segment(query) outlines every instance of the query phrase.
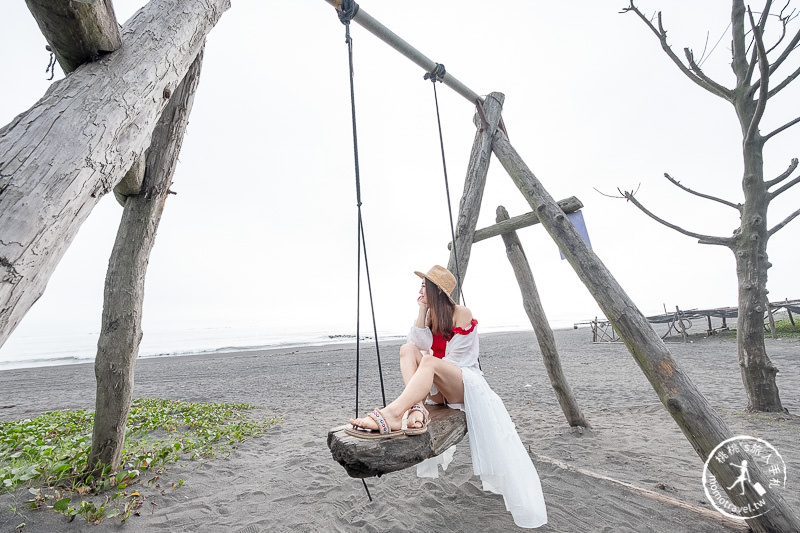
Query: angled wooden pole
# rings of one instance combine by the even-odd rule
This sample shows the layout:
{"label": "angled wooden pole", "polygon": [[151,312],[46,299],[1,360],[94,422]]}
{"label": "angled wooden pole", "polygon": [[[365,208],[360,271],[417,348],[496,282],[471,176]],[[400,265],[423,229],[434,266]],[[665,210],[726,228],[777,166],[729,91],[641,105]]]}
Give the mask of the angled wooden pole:
{"label": "angled wooden pole", "polygon": [[[121,31],[110,0],[98,0],[79,2],[64,2],[60,0],[26,0],[26,4],[37,23],[51,50],[65,74],[70,74],[83,64],[95,61],[107,54],[118,50],[122,45]],[[141,187],[144,174],[144,158],[140,157],[132,166],[126,175],[115,187],[113,192],[119,203],[124,207],[126,195],[138,194]]]}
{"label": "angled wooden pole", "polygon": [[[451,249],[447,269],[456,274],[456,264],[458,268],[458,273],[462,286],[468,266],[474,234],[479,214],[492,152],[492,137],[500,122],[504,95],[495,91],[487,97],[486,102],[483,106],[483,114],[476,113],[476,124],[478,128],[475,137],[471,153],[464,185],[464,190],[460,202],[457,222],[455,230],[455,252]],[[459,301],[461,289],[457,286],[452,296],[454,300]],[[486,123],[482,122],[485,116]]]}
{"label": "angled wooden pole", "polygon": [[208,0],[201,3],[182,0],[152,0],[130,19],[123,33],[126,44],[116,52],[78,69],[65,79],[55,82],[39,102],[0,129],[0,228],[0,346],[43,292],[52,273],[84,221],[102,196],[113,189],[149,145],[155,125],[169,98],[195,58],[207,34],[230,5],[230,0]]}
{"label": "angled wooden pole", "polygon": [[[522,295],[524,308],[531,322],[543,359],[550,381],[560,406],[570,426],[575,427],[590,427],[581,410],[574,396],[561,366],[553,332],[547,320],[531,270],[529,263],[516,232],[503,233],[502,238],[505,244],[507,256],[517,279]],[[509,220],[508,211],[502,206],[498,206],[496,219],[498,223]]]}
{"label": "angled wooden pole", "polygon": [[122,45],[122,38],[111,0],[101,0],[65,2],[61,0],[25,0],[27,5],[49,46],[65,73],[70,73],[83,64],[98,59],[104,55],[119,49]]}
{"label": "angled wooden pole", "polygon": [[[525,228],[539,223],[538,215],[533,211],[521,215],[515,216],[503,221],[481,229],[475,230],[473,237],[473,244],[490,238],[495,236]],[[584,207],[581,201],[575,195],[568,198],[560,200],[557,203],[562,210],[567,214],[577,211]],[[448,249],[452,251],[452,243],[448,243]]]}
{"label": "angled wooden pole", "polygon": [[90,470],[109,464],[115,472],[120,465],[127,423],[134,385],[134,370],[142,334],[141,324],[146,272],[151,252],[182,144],[200,75],[203,53],[202,49],[171,97],[155,128],[150,146],[147,151],[143,185],[140,193],[127,197],[106,276],[101,330],[95,362],[96,390],[96,406],[91,451],[88,462]]}
{"label": "angled wooden pole", "polygon": [[[570,221],[518,154],[502,131],[496,131],[493,141],[493,151],[525,198],[539,216],[541,222],[603,311],[655,390],[664,405],[702,460],[706,461],[717,445],[733,436],[726,423],[685,373],[680,369],[663,342],[606,267],[588,246]],[[745,520],[755,532],[800,531],[800,520],[777,491],[768,491],[762,496],[770,512]],[[751,494],[740,495],[738,491],[725,488],[734,486],[739,471],[712,459],[708,464],[720,487],[724,489],[733,504],[740,507],[752,506],[756,503]],[[750,470],[752,484],[759,483],[766,488],[770,482],[759,468]],[[749,464],[757,464],[750,454],[745,454]]]}

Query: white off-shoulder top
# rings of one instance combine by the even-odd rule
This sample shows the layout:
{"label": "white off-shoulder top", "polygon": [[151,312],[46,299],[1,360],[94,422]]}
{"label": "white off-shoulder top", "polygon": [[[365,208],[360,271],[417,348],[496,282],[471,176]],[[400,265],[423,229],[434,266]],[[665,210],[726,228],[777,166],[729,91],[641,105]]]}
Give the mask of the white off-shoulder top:
{"label": "white off-shoulder top", "polygon": [[[479,343],[477,332],[477,320],[472,319],[470,327],[466,329],[459,327],[453,328],[454,336],[447,342],[444,360],[461,367],[469,367],[478,369]],[[409,332],[407,340],[415,345],[424,353],[430,352],[433,344],[433,335],[430,328],[419,328],[414,325]]]}

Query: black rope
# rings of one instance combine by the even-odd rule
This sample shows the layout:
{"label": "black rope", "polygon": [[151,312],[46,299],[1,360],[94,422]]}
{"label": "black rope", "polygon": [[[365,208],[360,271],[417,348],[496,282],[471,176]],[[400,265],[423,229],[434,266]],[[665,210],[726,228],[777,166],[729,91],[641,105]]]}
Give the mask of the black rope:
{"label": "black rope", "polygon": [[49,45],[46,45],[46,49],[50,54],[48,65],[46,69],[45,73],[50,73],[50,78],[49,76],[48,81],[50,81],[54,78],[55,72],[56,59],[54,53],[52,49]]}
{"label": "black rope", "polygon": [[[356,382],[355,405],[355,417],[358,418],[359,410],[360,349],[360,315],[361,271],[361,251],[363,246],[364,256],[364,262],[371,308],[375,342],[383,405],[386,406],[386,400],[379,346],[367,252],[363,225],[362,206],[360,183],[360,173],[358,153],[356,112],[355,107],[353,55],[352,39],[350,35],[350,22],[358,11],[358,6],[353,0],[344,0],[337,10],[341,22],[346,26],[346,42],[348,50],[351,110],[357,207],[358,213],[357,244],[357,299],[356,338]],[[361,479],[370,502],[372,500],[366,481]]]}
{"label": "black rope", "polygon": [[437,80],[441,82],[446,74],[444,65],[437,63],[432,71],[425,74],[424,79],[426,80],[430,79],[432,82],[436,108],[437,121],[439,134],[445,185],[447,202],[450,224],[453,254],[456,272],[457,286],[460,300],[466,305],[461,282],[453,220],[445,155],[442,130],[436,85]]}
{"label": "black rope", "polygon": [[359,8],[358,4],[352,0],[343,0],[340,6],[337,7],[337,14],[341,22],[348,27],[348,35],[349,33],[349,22],[357,15]]}
{"label": "black rope", "polygon": [[383,405],[386,406],[386,401],[381,362],[371,283],[361,207],[360,170],[358,154],[357,129],[354,89],[354,76],[352,40],[349,29],[350,20],[358,10],[358,5],[351,1],[345,1],[340,8],[339,16],[346,28],[346,42],[348,46],[349,75],[350,81],[351,113],[353,137],[355,175],[358,216],[358,240],[357,295],[358,301],[357,305],[356,336],[356,404],[355,408],[356,418],[358,418],[359,401],[358,403],[360,370],[360,303],[361,273],[361,250],[363,245],[364,255],[364,261],[371,307],[378,365]]}

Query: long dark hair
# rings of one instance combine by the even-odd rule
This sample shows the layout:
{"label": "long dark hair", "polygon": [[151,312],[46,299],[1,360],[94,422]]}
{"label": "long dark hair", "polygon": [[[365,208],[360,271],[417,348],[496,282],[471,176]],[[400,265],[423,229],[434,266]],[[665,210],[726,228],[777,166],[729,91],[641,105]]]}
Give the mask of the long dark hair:
{"label": "long dark hair", "polygon": [[453,336],[453,317],[455,309],[455,305],[441,289],[436,284],[425,278],[426,297],[430,311],[430,325],[432,333],[439,335],[448,340]]}

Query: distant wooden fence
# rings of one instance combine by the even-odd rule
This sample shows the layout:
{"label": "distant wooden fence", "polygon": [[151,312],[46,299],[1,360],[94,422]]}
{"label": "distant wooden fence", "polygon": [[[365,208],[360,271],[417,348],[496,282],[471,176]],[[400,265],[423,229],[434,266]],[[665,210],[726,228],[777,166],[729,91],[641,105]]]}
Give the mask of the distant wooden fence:
{"label": "distant wooden fence", "polygon": [[[705,319],[707,325],[706,334],[710,336],[722,331],[728,330],[727,319],[738,317],[738,307],[728,307],[709,309],[680,310],[677,306],[674,312],[646,317],[650,324],[668,324],[668,329],[662,336],[662,340],[672,335],[681,335],[685,343],[688,339],[688,330],[692,328],[692,320],[700,320]],[[588,325],[592,331],[592,343],[619,342],[619,338],[608,320],[597,317],[593,320],[574,323],[574,329]],[[774,329],[772,322],[772,316],[782,309],[786,311],[791,324],[795,325],[794,314],[800,314],[800,300],[790,300],[786,299],[782,302],[769,302],[769,311],[765,313],[765,328],[769,320],[770,329]],[[712,323],[712,318],[721,319],[721,323],[716,328]]]}

